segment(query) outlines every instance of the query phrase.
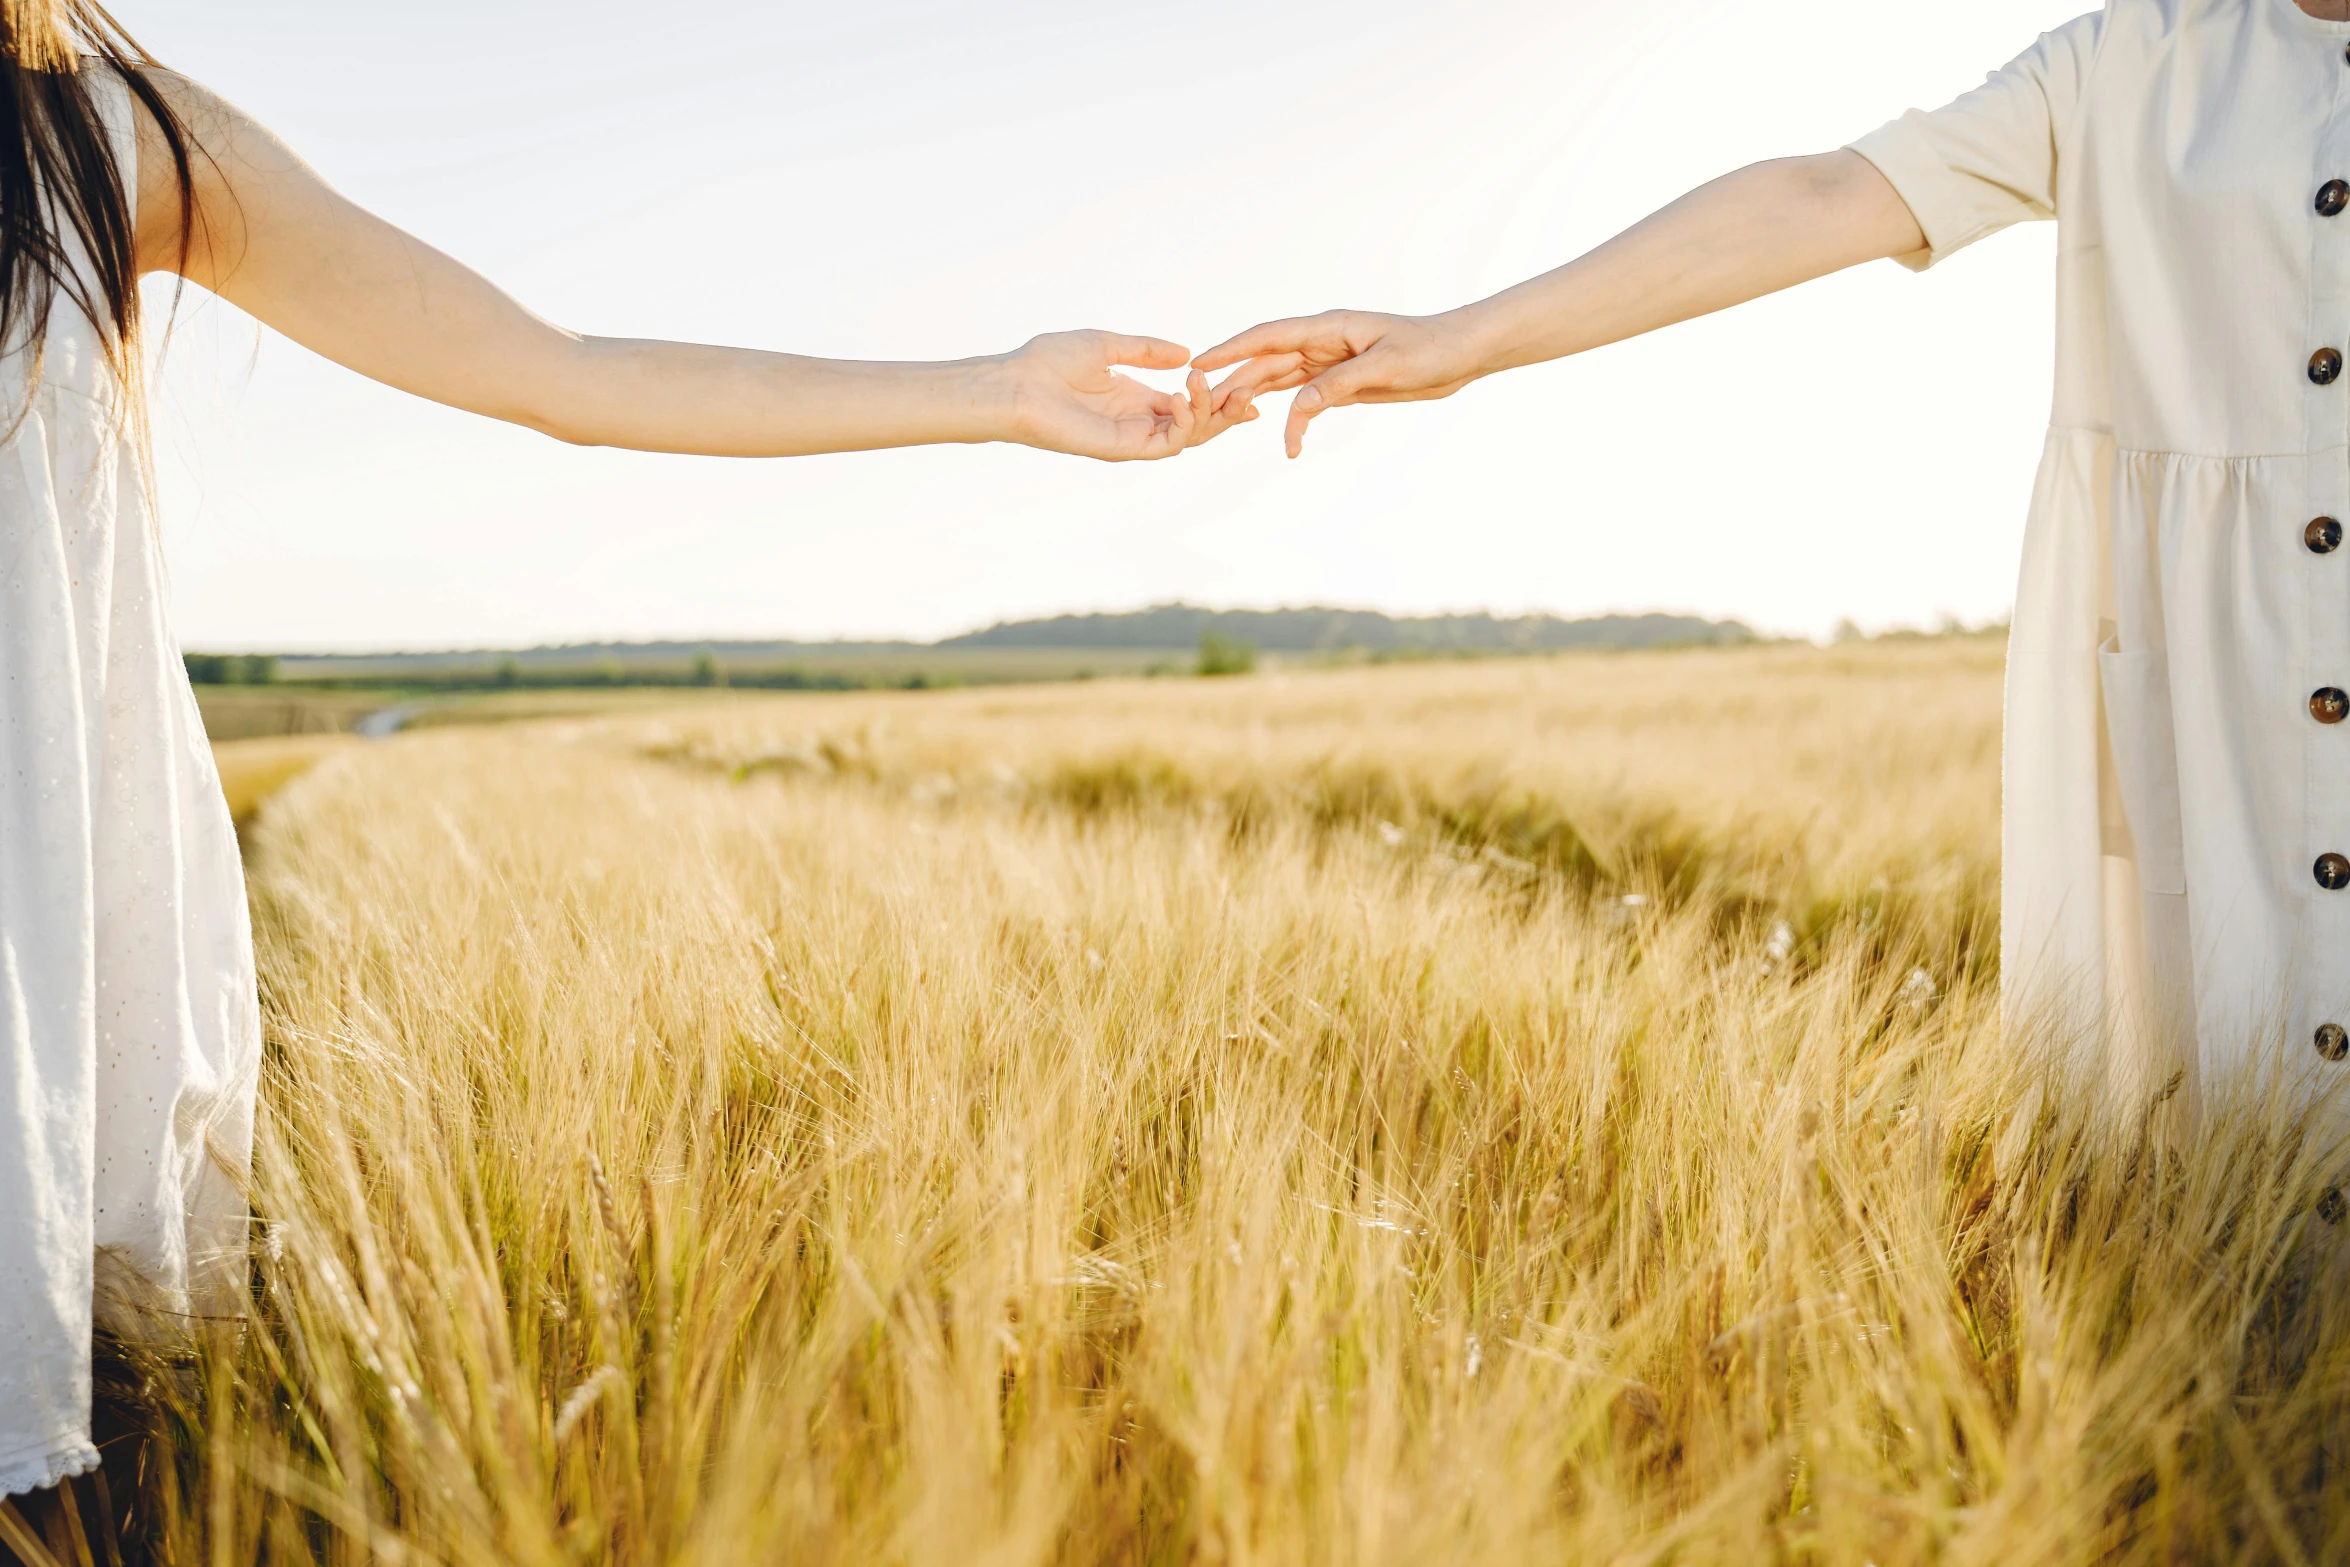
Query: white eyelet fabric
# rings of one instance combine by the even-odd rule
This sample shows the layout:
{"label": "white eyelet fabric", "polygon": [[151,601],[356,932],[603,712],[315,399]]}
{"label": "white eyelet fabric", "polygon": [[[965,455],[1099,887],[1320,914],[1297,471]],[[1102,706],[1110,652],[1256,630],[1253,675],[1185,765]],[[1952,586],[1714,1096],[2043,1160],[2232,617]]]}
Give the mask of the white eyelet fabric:
{"label": "white eyelet fabric", "polygon": [[[47,1485],[96,1465],[90,1434],[92,1316],[122,1293],[169,1314],[235,1312],[244,1273],[246,1214],[239,1181],[249,1158],[260,1032],[242,875],[234,833],[166,612],[166,586],[138,459],[96,329],[61,295],[47,327],[45,362],[28,403],[24,347],[0,357],[0,403],[25,415],[0,448],[0,1494]],[[94,81],[126,183],[137,168],[130,96],[118,78]]]}

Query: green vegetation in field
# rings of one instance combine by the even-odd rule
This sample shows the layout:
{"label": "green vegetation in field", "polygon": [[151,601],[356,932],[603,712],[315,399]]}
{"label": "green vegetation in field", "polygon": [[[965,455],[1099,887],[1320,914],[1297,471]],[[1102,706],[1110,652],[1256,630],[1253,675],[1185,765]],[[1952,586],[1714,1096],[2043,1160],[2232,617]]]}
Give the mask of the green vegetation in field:
{"label": "green vegetation in field", "polygon": [[198,685],[255,686],[272,684],[277,678],[278,659],[275,655],[257,654],[232,655],[190,653],[183,656],[189,681]]}
{"label": "green vegetation in field", "polygon": [[1203,678],[1250,673],[1256,668],[1257,650],[1253,645],[1235,640],[1212,629],[1202,633],[1194,672]]}

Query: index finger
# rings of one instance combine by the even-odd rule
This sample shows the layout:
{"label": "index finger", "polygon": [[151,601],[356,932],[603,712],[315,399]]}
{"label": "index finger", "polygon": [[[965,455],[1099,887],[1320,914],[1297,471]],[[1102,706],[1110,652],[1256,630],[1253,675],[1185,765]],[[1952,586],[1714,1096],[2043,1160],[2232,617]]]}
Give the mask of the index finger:
{"label": "index finger", "polygon": [[1291,353],[1299,351],[1311,337],[1316,324],[1314,318],[1289,318],[1257,325],[1198,356],[1192,363],[1197,368],[1211,371],[1248,359],[1272,353]]}
{"label": "index finger", "polygon": [[1292,389],[1310,378],[1303,356],[1296,353],[1285,353],[1248,360],[1216,387],[1219,396],[1227,396],[1242,390],[1250,395]]}
{"label": "index finger", "polygon": [[1184,346],[1157,338],[1100,332],[1098,336],[1111,364],[1157,369],[1183,368],[1189,357],[1189,352]]}

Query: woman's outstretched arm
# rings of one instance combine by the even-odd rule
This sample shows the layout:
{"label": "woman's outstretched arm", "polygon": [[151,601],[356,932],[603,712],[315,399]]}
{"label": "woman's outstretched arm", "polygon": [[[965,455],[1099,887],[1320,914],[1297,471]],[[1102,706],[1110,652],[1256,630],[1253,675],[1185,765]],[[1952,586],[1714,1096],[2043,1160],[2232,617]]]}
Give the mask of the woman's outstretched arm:
{"label": "woman's outstretched arm", "polygon": [[1260,325],[1203,354],[1194,363],[1205,371],[1241,365],[1217,390],[1218,403],[1240,406],[1260,393],[1298,388],[1286,429],[1287,452],[1298,456],[1307,423],[1324,411],[1349,404],[1437,399],[1496,371],[1570,355],[1722,309],[1862,262],[1923,251],[1926,237],[1893,186],[1859,153],[1844,151],[1755,164],[1700,187],[1578,260],[1472,305],[1426,318],[1343,310]]}
{"label": "woman's outstretched arm", "polygon": [[342,197],[267,129],[198,84],[158,70],[150,78],[186,122],[194,141],[193,241],[182,258],[181,196],[160,128],[141,112],[139,252],[143,270],[178,271],[295,341],[363,375],[435,401],[533,428],[570,443],[713,455],[778,456],[939,443],[1006,441],[1110,460],[1168,457],[1252,416],[1244,400],[1229,397],[1211,414],[1197,372],[1189,396],[1170,396],[1114,373],[1113,365],[1180,368],[1188,351],[1162,340],[1086,331],[1046,335],[1009,354],[941,363],[857,362],[672,342],[583,336],[540,319],[475,272]]}

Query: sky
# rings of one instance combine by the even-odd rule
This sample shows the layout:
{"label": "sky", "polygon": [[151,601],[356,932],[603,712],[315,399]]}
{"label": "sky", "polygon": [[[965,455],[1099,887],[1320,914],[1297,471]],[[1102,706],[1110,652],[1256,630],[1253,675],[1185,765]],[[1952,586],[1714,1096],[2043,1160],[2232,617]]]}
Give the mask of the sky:
{"label": "sky", "polygon": [[[411,0],[119,0],[112,9],[152,52],[268,122],[348,195],[473,265],[542,314],[583,332],[687,338],[852,358],[931,359],[1003,351],[1042,331],[1093,325],[1206,346],[1259,320],[1341,306],[1413,312],[1447,309],[1569,260],[1693,185],[1752,160],[1837,147],[1909,107],[1942,104],[2087,0],[1674,0],[1209,0],[1139,8],[1085,1]],[[1398,613],[1687,610],[1796,635],[2004,615],[2050,395],[2054,233],[2049,224],[2010,230],[1918,277],[1886,261],[1637,341],[1489,379],[1442,403],[1338,411],[1317,421],[1302,461],[1282,458],[1279,412],[1168,463],[1107,466],[998,444],[750,462],[578,449],[369,384],[195,292],[180,301],[156,411],[177,627],[189,647],[278,650],[449,647],[668,637],[937,637],[1005,618],[1186,600],[1225,607],[1336,604]]]}

